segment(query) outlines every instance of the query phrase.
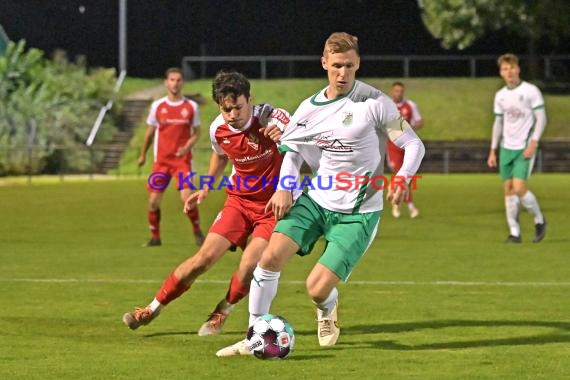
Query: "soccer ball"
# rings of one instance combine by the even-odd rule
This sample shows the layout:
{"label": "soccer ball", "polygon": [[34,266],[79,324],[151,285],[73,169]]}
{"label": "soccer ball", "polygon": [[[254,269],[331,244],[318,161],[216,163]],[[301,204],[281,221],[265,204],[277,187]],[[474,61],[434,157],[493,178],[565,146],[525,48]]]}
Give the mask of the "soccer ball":
{"label": "soccer ball", "polygon": [[283,317],[270,314],[266,314],[257,318],[249,329],[247,335],[249,349],[253,352],[254,356],[260,359],[281,359],[286,357],[292,349],[294,345],[294,332],[292,326]]}

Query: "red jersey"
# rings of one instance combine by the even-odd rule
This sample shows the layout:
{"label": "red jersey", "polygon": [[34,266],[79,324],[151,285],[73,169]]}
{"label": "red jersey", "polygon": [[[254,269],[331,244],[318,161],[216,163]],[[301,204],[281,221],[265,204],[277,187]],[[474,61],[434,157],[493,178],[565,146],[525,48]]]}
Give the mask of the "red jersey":
{"label": "red jersey", "polygon": [[191,135],[191,129],[199,126],[200,124],[198,104],[190,99],[184,98],[177,102],[173,102],[164,97],[152,103],[147,120],[147,124],[155,127],[154,146],[154,154],[155,162],[174,161],[184,161],[189,162],[191,159],[191,153],[181,157],[176,157],[176,153],[178,149],[186,144]]}
{"label": "red jersey", "polygon": [[[256,202],[267,202],[276,190],[283,156],[278,150],[276,143],[258,130],[263,127],[259,120],[263,107],[268,105],[258,105],[253,107],[252,117],[243,130],[238,130],[226,124],[222,116],[218,116],[210,126],[210,137],[212,148],[216,153],[225,155],[234,162],[230,179],[231,183],[225,183],[226,193]],[[289,115],[279,109],[274,108],[269,117],[277,119],[283,124],[287,124],[289,120]]]}
{"label": "red jersey", "polygon": [[402,117],[412,126],[418,121],[422,119],[418,108],[415,103],[405,98],[402,102],[396,104],[399,111]]}

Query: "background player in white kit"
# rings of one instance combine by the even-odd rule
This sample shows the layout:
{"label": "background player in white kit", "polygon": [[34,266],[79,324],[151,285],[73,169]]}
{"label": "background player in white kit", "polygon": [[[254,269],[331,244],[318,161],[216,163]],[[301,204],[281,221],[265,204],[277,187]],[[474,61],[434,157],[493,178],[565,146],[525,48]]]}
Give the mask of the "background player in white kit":
{"label": "background player in white kit", "polygon": [[506,85],[496,93],[494,103],[495,121],[493,127],[491,147],[487,162],[489,167],[497,167],[496,151],[500,141],[499,164],[499,170],[504,187],[506,217],[510,232],[506,243],[518,243],[522,241],[519,222],[519,209],[521,204],[534,217],[535,229],[534,243],[540,242],[546,234],[546,223],[535,196],[527,187],[527,180],[531,173],[539,140],[546,126],[546,116],[542,94],[536,86],[520,79],[520,70],[518,57],[513,54],[504,54],[498,58],[498,63],[500,74]]}
{"label": "background player in white kit", "polygon": [[[290,176],[298,179],[301,165],[305,160],[316,174],[313,180],[314,189],[300,195],[292,207],[292,192],[279,187],[267,205],[279,220],[257,266],[250,288],[250,326],[258,316],[268,313],[272,301],[276,294],[280,272],[288,260],[296,253],[303,256],[309,254],[318,239],[323,235],[327,242],[325,250],[306,280],[307,292],[317,307],[318,337],[321,346],[335,345],[340,333],[337,321],[337,285],[340,280],[346,281],[354,268],[374,239],[383,207],[382,192],[365,183],[345,190],[338,189],[335,175],[342,172],[371,177],[383,173],[386,141],[388,137],[398,146],[406,150],[405,161],[398,175],[405,177],[416,173],[424,153],[424,146],[407,122],[401,117],[393,101],[379,91],[354,79],[360,63],[357,38],[346,33],[333,33],[326,41],[321,64],[328,74],[329,85],[302,103],[289,122],[281,139],[281,148],[286,151],[279,178]],[[217,352],[217,356],[250,355],[246,339]],[[389,192],[388,197],[398,203],[405,196],[407,185]],[[318,188],[319,177],[326,178],[332,177],[332,188],[328,190]]]}

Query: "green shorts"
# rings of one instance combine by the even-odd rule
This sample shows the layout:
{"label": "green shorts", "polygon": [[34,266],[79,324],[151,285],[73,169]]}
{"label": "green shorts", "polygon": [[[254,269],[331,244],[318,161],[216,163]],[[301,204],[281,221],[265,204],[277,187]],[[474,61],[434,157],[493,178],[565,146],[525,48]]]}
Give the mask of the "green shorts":
{"label": "green shorts", "polygon": [[530,175],[534,162],[534,156],[527,160],[523,155],[524,149],[517,150],[513,150],[501,147],[499,154],[499,168],[500,176],[503,181],[514,178],[527,180]]}
{"label": "green shorts", "polygon": [[300,246],[298,254],[302,256],[309,254],[320,237],[324,236],[326,240],[326,246],[319,262],[333,272],[344,281],[348,279],[351,273],[374,239],[380,219],[380,211],[365,213],[345,214],[331,211],[322,207],[315,202],[306,194],[302,194],[285,217],[278,222],[274,230],[288,236]]}

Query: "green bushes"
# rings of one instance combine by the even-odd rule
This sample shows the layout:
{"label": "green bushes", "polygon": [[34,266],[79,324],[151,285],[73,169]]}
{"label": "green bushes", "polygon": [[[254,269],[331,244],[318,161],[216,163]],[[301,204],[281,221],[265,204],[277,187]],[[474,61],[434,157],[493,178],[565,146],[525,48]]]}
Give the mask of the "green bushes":
{"label": "green bushes", "polygon": [[[63,52],[56,52],[51,60],[46,59],[41,51],[33,48],[27,49],[23,40],[17,43],[10,42],[5,54],[0,57],[0,175],[21,174],[31,170],[35,173],[59,172],[61,165],[65,166],[67,172],[76,172],[87,171],[93,160],[102,160],[102,154],[93,154],[85,148],[84,143],[101,107],[112,97],[115,75],[115,69],[98,69],[88,70],[81,58],[71,63]],[[107,141],[114,135],[116,114],[110,113],[97,138],[98,143]]]}

